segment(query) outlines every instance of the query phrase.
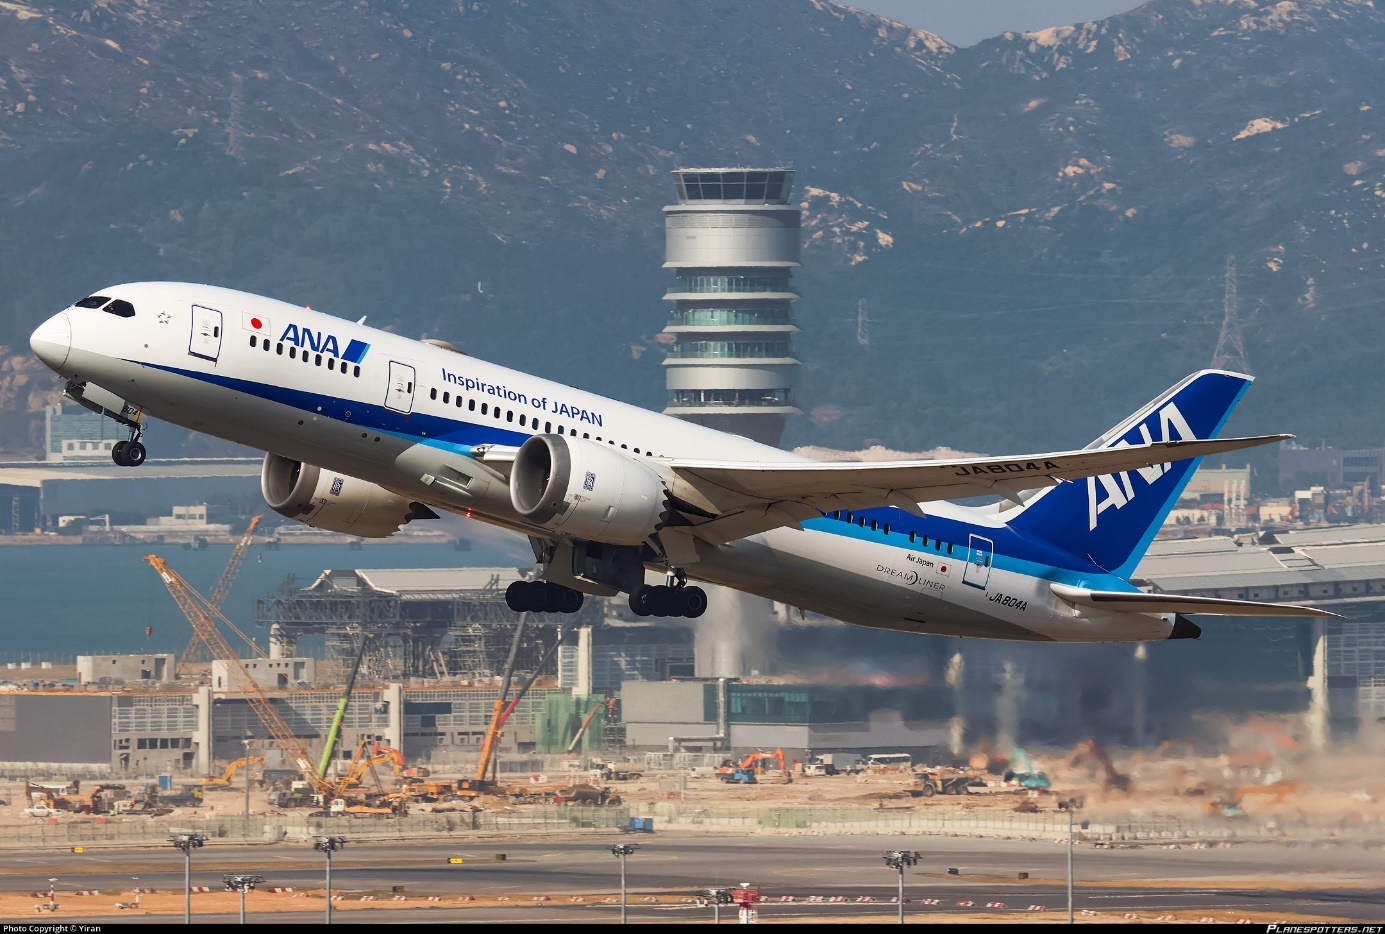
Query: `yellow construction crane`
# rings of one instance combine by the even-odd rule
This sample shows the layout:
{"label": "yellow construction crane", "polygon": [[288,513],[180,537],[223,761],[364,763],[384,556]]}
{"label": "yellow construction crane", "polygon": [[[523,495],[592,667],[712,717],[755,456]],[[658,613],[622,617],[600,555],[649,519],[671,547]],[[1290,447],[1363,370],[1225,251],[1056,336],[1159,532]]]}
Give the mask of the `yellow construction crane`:
{"label": "yellow construction crane", "polygon": [[270,699],[241,664],[239,657],[216,626],[218,620],[235,629],[227,619],[157,555],[147,555],[144,559],[157,571],[175,601],[200,637],[212,650],[213,658],[227,663],[228,674],[280,748],[318,794],[331,795],[334,785],[318,776],[307,749],[281,716]]}
{"label": "yellow construction crane", "polygon": [[[210,597],[208,604],[217,611],[221,609],[248,550],[253,541],[256,530],[264,514],[258,514],[251,519],[246,530],[234,548],[228,563]],[[179,656],[178,661],[183,664],[198,660],[197,655],[199,647],[205,644],[200,634],[195,629],[193,635],[187,646]],[[207,646],[207,650],[211,652],[211,646]]]}

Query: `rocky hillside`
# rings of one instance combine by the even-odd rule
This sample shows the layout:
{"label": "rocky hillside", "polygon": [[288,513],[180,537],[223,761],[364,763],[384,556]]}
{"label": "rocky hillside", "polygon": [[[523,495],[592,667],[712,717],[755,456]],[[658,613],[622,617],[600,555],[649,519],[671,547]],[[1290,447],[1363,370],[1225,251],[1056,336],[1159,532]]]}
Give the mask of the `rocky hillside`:
{"label": "rocky hillside", "polygon": [[[1367,0],[1159,0],[1099,24],[1000,37],[969,49],[819,0],[582,3],[345,1],[326,3],[0,0],[0,170],[6,222],[0,226],[0,343],[21,348],[32,324],[76,296],[111,282],[170,277],[231,285],[457,342],[472,352],[657,408],[664,402],[657,331],[664,325],[661,206],[673,199],[668,170],[691,164],[793,164],[807,218],[799,351],[808,366],[789,443],[987,450],[1082,442],[1187,371],[1210,363],[1220,328],[1231,256],[1247,360],[1261,379],[1233,428],[1286,430],[1336,443],[1379,444],[1378,412],[1352,402],[1385,398],[1385,370],[1373,365],[1384,327],[1373,313],[1384,146],[1375,129],[1385,38],[1383,17]],[[36,405],[13,366],[0,373],[0,394]],[[870,343],[857,342],[857,306],[864,298]]]}

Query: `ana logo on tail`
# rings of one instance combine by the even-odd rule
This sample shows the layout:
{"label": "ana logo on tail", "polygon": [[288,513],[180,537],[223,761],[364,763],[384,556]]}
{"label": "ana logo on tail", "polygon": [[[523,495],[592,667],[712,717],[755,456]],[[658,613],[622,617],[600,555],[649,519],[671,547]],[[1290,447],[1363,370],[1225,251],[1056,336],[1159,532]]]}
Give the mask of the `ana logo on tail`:
{"label": "ana logo on tail", "polygon": [[[1169,470],[1171,464],[1165,463],[1135,470],[1088,478],[1089,530],[1097,529],[1100,514],[1108,509],[1121,509],[1135,498],[1136,492],[1130,476],[1132,472],[1139,474],[1147,486],[1151,486]],[[1141,423],[1138,428],[1143,444],[1156,441],[1193,440],[1197,438],[1175,403],[1170,402],[1158,411],[1160,438],[1153,438],[1148,423]],[[1130,441],[1123,439],[1111,447],[1129,447]],[[1105,498],[1098,500],[1098,483]]]}

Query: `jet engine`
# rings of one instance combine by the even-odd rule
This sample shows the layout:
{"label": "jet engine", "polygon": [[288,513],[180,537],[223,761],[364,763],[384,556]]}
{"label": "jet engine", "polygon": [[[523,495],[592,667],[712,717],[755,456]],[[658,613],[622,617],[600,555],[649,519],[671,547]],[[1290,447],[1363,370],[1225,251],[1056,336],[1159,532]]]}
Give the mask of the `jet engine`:
{"label": "jet engine", "polygon": [[513,461],[510,482],[511,502],[517,512],[531,522],[576,538],[613,544],[638,545],[661,527],[667,517],[667,486],[656,471],[634,457],[598,443],[561,435],[541,434],[527,439]]}
{"label": "jet engine", "polygon": [[382,538],[390,536],[414,518],[438,518],[429,508],[372,483],[345,476],[269,452],[265,457],[262,469],[262,493],[268,505],[281,515],[315,528],[365,537]]}

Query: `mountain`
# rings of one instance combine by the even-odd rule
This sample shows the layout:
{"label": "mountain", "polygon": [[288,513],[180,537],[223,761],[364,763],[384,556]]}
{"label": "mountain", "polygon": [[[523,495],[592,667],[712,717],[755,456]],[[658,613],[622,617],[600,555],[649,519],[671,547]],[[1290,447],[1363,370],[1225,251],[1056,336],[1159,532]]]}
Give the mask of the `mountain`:
{"label": "mountain", "polygon": [[[0,343],[21,350],[34,323],[79,295],[114,282],[168,277],[226,284],[457,344],[472,353],[656,408],[665,400],[658,333],[664,322],[661,206],[673,200],[669,170],[689,165],[792,164],[806,215],[799,348],[806,376],[787,442],[920,449],[943,445],[991,452],[1081,444],[1178,377],[1211,361],[1233,280],[1246,359],[1261,379],[1233,430],[1285,430],[1337,444],[1377,444],[1385,374],[1374,364],[1384,329],[1368,290],[1378,276],[1383,143],[1375,128],[1385,23],[1367,0],[1157,0],[1101,23],[1000,37],[970,48],[820,0],[724,0],[558,4],[523,2],[27,2],[4,0],[0,12],[0,170],[7,221],[0,227]],[[43,377],[18,358],[0,372],[0,400],[11,403],[7,450],[25,449]],[[869,344],[857,342],[858,302],[869,316]]]}

